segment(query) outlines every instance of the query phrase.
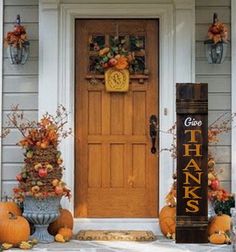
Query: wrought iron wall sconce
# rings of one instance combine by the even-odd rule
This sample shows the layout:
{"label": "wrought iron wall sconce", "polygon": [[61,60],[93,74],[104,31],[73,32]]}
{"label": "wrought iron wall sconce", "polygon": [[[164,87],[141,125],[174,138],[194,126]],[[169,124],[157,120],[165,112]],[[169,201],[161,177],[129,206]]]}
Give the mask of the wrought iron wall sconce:
{"label": "wrought iron wall sconce", "polygon": [[16,22],[16,23],[12,32],[8,32],[6,37],[5,39],[5,43],[8,47],[8,53],[11,64],[25,64],[29,56],[29,52],[30,44],[28,40],[25,28],[21,25],[20,15],[17,15]]}
{"label": "wrought iron wall sconce", "polygon": [[209,27],[208,34],[208,40],[204,41],[205,47],[205,53],[209,64],[220,64],[224,62],[226,56],[227,50],[227,39],[228,35],[227,28],[224,24],[219,22],[218,18],[216,13],[214,13],[213,18],[213,24]]}

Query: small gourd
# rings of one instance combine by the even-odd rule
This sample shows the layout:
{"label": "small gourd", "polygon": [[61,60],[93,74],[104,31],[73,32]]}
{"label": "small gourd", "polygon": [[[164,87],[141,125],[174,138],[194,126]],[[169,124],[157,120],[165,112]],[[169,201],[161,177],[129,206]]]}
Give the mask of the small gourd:
{"label": "small gourd", "polygon": [[22,241],[19,246],[19,248],[27,250],[27,249],[31,249],[33,247],[31,243],[30,242]]}
{"label": "small gourd", "polygon": [[13,244],[7,243],[3,243],[1,246],[3,250],[7,250],[13,247]]}
{"label": "small gourd", "polygon": [[71,229],[66,227],[62,228],[60,228],[58,232],[59,235],[60,233],[63,237],[65,241],[67,241],[71,240],[71,239],[73,235],[73,233]]}
{"label": "small gourd", "polygon": [[227,235],[222,231],[220,231],[220,232],[212,234],[209,238],[210,243],[215,244],[223,244],[227,242]]}
{"label": "small gourd", "polygon": [[55,241],[58,242],[64,243],[65,241],[62,235],[61,234],[57,234],[55,237]]}
{"label": "small gourd", "polygon": [[30,239],[30,243],[33,245],[34,245],[38,244],[38,240],[35,238],[31,240]]}

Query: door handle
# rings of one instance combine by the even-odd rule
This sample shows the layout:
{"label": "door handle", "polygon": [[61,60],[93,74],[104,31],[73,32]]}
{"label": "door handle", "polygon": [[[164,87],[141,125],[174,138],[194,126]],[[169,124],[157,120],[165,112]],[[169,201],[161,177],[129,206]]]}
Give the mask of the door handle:
{"label": "door handle", "polygon": [[151,153],[154,154],[157,152],[156,145],[156,141],[158,129],[158,123],[157,116],[155,115],[151,115],[149,121],[149,127],[151,142]]}

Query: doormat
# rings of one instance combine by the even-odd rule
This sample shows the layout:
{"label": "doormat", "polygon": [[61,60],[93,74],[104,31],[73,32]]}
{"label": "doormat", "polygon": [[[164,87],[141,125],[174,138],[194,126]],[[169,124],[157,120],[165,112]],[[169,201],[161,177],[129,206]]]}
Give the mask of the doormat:
{"label": "doormat", "polygon": [[148,231],[128,230],[81,230],[77,235],[77,240],[88,241],[92,240],[107,241],[152,241],[156,240],[156,237],[152,231]]}

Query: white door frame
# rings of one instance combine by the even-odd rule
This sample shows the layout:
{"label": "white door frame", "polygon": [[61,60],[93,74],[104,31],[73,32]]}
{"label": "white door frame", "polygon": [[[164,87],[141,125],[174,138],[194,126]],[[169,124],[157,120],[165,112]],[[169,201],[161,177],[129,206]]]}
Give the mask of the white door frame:
{"label": "white door frame", "polygon": [[[232,75],[231,80],[231,109],[232,113],[236,113],[236,101],[235,97],[236,89],[236,19],[235,15],[236,9],[236,2],[235,0],[231,0],[231,50],[232,54],[231,63],[231,71]],[[234,120],[232,124],[231,143],[231,190],[234,194],[235,196],[236,188],[236,120]]]}
{"label": "white door frame", "polygon": [[[4,17],[3,13],[3,9],[4,5],[3,1],[0,1],[0,42],[1,40],[0,45],[0,111],[2,111],[2,107],[3,87],[3,36],[3,25],[4,21],[3,17]],[[2,178],[2,139],[0,138],[0,175],[0,195],[2,195],[2,182],[1,184]],[[2,134],[2,116],[0,119],[0,134]]]}
{"label": "white door frame", "polygon": [[[40,0],[39,31],[39,116],[46,111],[54,113],[58,104],[62,104],[71,112],[68,125],[74,129],[74,47],[75,18],[158,18],[160,26],[160,103],[159,107],[160,127],[163,131],[168,129],[175,123],[175,82],[194,82],[195,78],[195,2],[192,0],[174,0],[174,3],[168,4],[159,4],[157,0],[152,2],[151,4],[145,3],[125,4],[92,4],[79,4],[80,0],[75,4],[60,4],[60,0]],[[159,205],[161,208],[164,204],[164,198],[169,189],[172,182],[172,173],[174,165],[173,160],[168,152],[160,152],[159,174]],[[72,190],[74,196],[74,140],[72,137],[64,141],[61,145],[66,170],[64,179]],[[172,142],[172,137],[166,135],[160,134],[160,149],[169,147]],[[64,204],[73,211],[74,207],[73,195],[70,203],[66,202]]]}

